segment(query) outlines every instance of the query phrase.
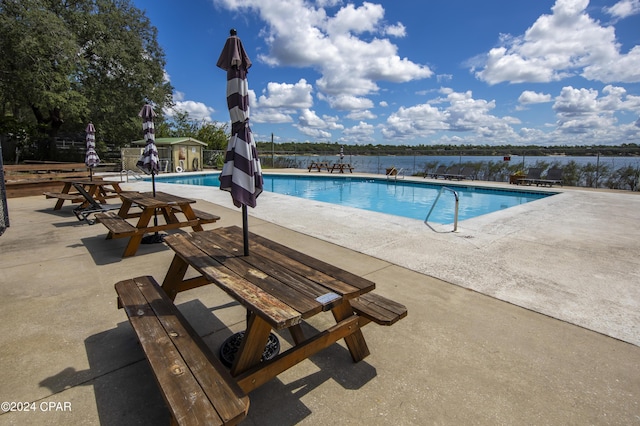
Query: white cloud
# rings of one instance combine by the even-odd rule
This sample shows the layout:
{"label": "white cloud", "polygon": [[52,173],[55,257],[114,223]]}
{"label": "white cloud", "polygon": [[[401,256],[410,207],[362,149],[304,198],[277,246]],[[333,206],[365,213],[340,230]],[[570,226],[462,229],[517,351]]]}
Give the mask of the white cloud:
{"label": "white cloud", "polygon": [[377,26],[384,16],[384,10],[382,5],[364,2],[362,6],[356,8],[353,4],[349,4],[339,10],[334,17],[328,20],[326,28],[328,33],[332,35],[345,34],[351,33],[356,34],[361,34],[367,32],[375,32]]}
{"label": "white cloud", "polygon": [[610,7],[604,7],[604,12],[610,15],[616,19],[623,19],[640,13],[640,0],[623,0]]}
{"label": "white cloud", "polygon": [[313,104],[313,100],[311,95],[312,91],[312,86],[307,83],[305,79],[300,79],[297,83],[293,84],[271,82],[267,84],[267,88],[257,100],[255,108],[278,108],[297,109],[310,108]]}
{"label": "white cloud", "polygon": [[474,73],[478,78],[490,84],[496,84],[502,82],[521,83],[526,82],[546,82],[557,81],[573,75],[581,75],[586,79],[607,82],[640,82],[640,46],[633,47],[626,55],[620,51],[620,45],[616,39],[614,27],[601,25],[585,12],[590,0],[557,0],[550,15],[542,15],[522,36],[514,37],[503,35],[500,40],[503,45],[490,50],[485,59],[482,69]]}
{"label": "white cloud", "polygon": [[383,36],[390,34],[396,37],[402,36],[407,32],[401,23],[386,27],[384,20],[384,9],[381,5],[365,2],[359,7],[349,3],[330,16],[325,8],[338,2],[317,1],[315,6],[301,0],[213,0],[217,4],[231,10],[249,9],[256,11],[267,24],[264,36],[270,52],[258,56],[261,61],[274,66],[310,67],[320,72],[321,76],[317,82],[318,89],[331,97],[343,94],[362,97],[378,91],[377,81],[404,82],[431,77],[432,73],[428,66],[418,64],[399,56],[397,47]]}
{"label": "white cloud", "polygon": [[385,27],[385,34],[396,37],[401,38],[406,36],[406,27],[400,22],[395,25]]}
{"label": "white cloud", "polygon": [[343,136],[342,140],[350,142],[361,143],[368,143],[374,141],[373,134],[375,133],[375,129],[373,125],[361,121],[358,125],[354,126],[343,131]]}
{"label": "white cloud", "polygon": [[[628,95],[624,88],[612,86],[605,86],[602,97],[596,89],[575,88],[568,86],[562,89],[560,94],[555,100],[553,108],[557,116],[557,129],[558,133],[585,134],[596,139],[599,134],[606,130],[611,131],[617,123],[616,113],[627,111],[635,115],[640,113],[640,97]],[[628,130],[631,126],[626,126]]]}
{"label": "white cloud", "polygon": [[342,0],[316,0],[316,4],[320,7],[333,7],[338,5],[342,3]]}
{"label": "white cloud", "polygon": [[326,98],[332,108],[339,110],[359,110],[372,108],[374,105],[370,99],[348,95],[340,95],[336,96],[331,96]]}
{"label": "white cloud", "polygon": [[338,123],[339,118],[325,115],[321,118],[313,111],[309,109],[303,109],[298,119],[298,123],[293,125],[302,133],[308,136],[324,139],[330,139],[332,135],[329,131],[336,130],[341,130],[345,127]]}
{"label": "white cloud", "polygon": [[372,120],[378,117],[377,116],[377,115],[368,110],[361,110],[357,111],[354,111],[349,114],[345,117],[351,120],[357,120],[355,121],[366,120]]}
{"label": "white cloud", "polygon": [[214,108],[210,107],[203,103],[189,100],[185,100],[185,94],[181,92],[176,92],[173,94],[174,104],[175,104],[173,108],[167,108],[163,109],[164,115],[168,117],[174,117],[177,111],[187,112],[190,118],[197,121],[212,121],[211,116],[215,111]]}
{"label": "white cloud", "polygon": [[389,103],[388,105],[388,102],[384,101],[380,101],[379,103],[379,107],[380,106],[384,108],[388,107]]}
{"label": "white cloud", "polygon": [[552,98],[550,94],[538,93],[534,91],[525,90],[521,94],[518,99],[519,103],[524,105],[531,104],[535,104],[551,102]]}
{"label": "white cloud", "polygon": [[[513,117],[498,117],[490,113],[495,107],[495,101],[488,101],[480,99],[474,99],[471,92],[456,92],[449,88],[444,88],[440,90],[445,97],[439,98],[431,102],[406,108],[402,107],[388,117],[381,131],[384,137],[391,140],[409,140],[419,138],[424,138],[439,132],[455,132],[472,133],[485,138],[491,138],[495,140],[508,138],[515,134],[511,125],[519,124],[519,120]],[[443,104],[442,109],[431,104]]]}

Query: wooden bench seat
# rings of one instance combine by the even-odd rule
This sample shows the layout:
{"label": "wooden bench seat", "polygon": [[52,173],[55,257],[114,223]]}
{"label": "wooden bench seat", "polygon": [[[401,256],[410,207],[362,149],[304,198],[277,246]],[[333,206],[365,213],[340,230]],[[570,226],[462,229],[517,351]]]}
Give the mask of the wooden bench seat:
{"label": "wooden bench seat", "polygon": [[360,316],[370,321],[372,321],[380,325],[390,326],[399,320],[407,316],[407,308],[403,305],[372,292],[369,292],[349,301],[354,311]]}
{"label": "wooden bench seat", "polygon": [[221,219],[220,218],[220,217],[216,215],[203,211],[195,209],[192,210],[200,222],[202,224],[213,223]]}
{"label": "wooden bench seat", "polygon": [[185,425],[235,425],[246,417],[249,406],[249,399],[239,387],[226,369],[191,326],[153,278],[148,275],[122,281],[115,284],[115,289],[118,295],[118,307],[124,309],[144,351],[172,417],[172,424]]}
{"label": "wooden bench seat", "polygon": [[55,198],[74,202],[83,202],[85,198],[81,195],[77,193],[72,193],[50,192],[44,192],[43,194],[45,195],[47,199],[51,198]]}
{"label": "wooden bench seat", "polygon": [[108,238],[120,238],[129,237],[142,231],[115,213],[96,213],[95,216],[96,220],[104,225],[109,230],[109,234]]}

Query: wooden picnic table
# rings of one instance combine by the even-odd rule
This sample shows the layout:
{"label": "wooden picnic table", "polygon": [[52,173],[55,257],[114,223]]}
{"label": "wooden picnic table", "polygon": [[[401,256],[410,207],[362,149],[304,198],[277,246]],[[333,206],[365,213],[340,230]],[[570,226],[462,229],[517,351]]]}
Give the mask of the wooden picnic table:
{"label": "wooden picnic table", "polygon": [[[131,237],[123,254],[123,258],[135,255],[145,233],[152,233],[186,227],[190,227],[195,231],[203,231],[202,224],[216,222],[220,217],[204,211],[195,210],[191,206],[196,200],[177,196],[161,192],[146,192],[142,193],[136,192],[121,192],[119,195],[123,202],[121,207],[117,214],[113,213],[97,213],[95,216],[98,221],[107,227],[109,231],[106,239],[126,237]],[[159,212],[165,221],[157,225],[152,220]],[[128,222],[126,219],[138,217],[138,221],[135,226]],[[176,214],[184,215],[184,220],[179,219]],[[135,208],[139,207],[141,211]]]}
{"label": "wooden picnic table", "polygon": [[308,168],[309,173],[312,169],[316,169],[319,173],[320,172],[324,169],[328,171],[329,171],[331,166],[330,166],[329,162],[311,162],[311,163]]}
{"label": "wooden picnic table", "polygon": [[[166,237],[165,241],[176,253],[161,287],[172,301],[179,292],[214,283],[248,310],[247,329],[232,364],[230,372],[242,390],[247,393],[267,382],[289,368],[343,338],[355,363],[370,354],[360,327],[371,321],[388,326],[406,315],[406,307],[370,292],[376,287],[373,282],[250,232],[250,255],[243,256],[242,229],[237,226],[187,234],[177,234]],[[290,330],[294,346],[271,359],[260,361],[272,330]],[[306,337],[301,325],[302,321],[324,311],[331,311],[337,324]],[[188,267],[194,268],[201,276],[184,279]]]}
{"label": "wooden picnic table", "polygon": [[354,168],[348,163],[334,163],[330,170],[331,174],[332,173],[337,169],[340,173],[344,173],[346,169],[347,170],[351,173],[352,173]]}
{"label": "wooden picnic table", "polygon": [[60,210],[65,201],[78,202],[82,202],[85,208],[87,203],[83,196],[77,192],[71,192],[74,183],[81,184],[92,197],[98,201],[104,203],[107,198],[117,198],[122,191],[120,187],[121,181],[116,181],[104,180],[100,177],[94,177],[91,179],[66,179],[62,180],[64,185],[61,192],[43,192],[47,198],[58,198],[53,210]]}

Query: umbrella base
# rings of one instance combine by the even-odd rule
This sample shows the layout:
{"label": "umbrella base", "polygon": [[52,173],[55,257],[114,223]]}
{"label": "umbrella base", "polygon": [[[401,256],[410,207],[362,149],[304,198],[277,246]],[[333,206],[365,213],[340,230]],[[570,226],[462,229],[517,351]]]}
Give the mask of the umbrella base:
{"label": "umbrella base", "polygon": [[[231,367],[235,358],[237,352],[242,342],[245,332],[241,331],[232,335],[224,341],[220,349],[220,356],[221,360],[227,367]],[[267,361],[278,355],[280,351],[280,344],[278,338],[272,332],[270,334],[262,356],[261,361]]]}
{"label": "umbrella base", "polygon": [[143,237],[141,241],[142,244],[151,244],[160,243],[164,242],[164,234],[154,233],[156,234],[151,234]]}

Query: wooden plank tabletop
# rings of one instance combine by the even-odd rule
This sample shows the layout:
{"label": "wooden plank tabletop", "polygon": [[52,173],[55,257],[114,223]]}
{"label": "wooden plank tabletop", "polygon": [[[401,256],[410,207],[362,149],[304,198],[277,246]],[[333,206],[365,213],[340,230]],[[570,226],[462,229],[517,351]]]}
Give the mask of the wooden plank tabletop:
{"label": "wooden plank tabletop", "polygon": [[121,198],[125,199],[142,207],[162,207],[170,205],[180,205],[196,203],[196,200],[182,197],[157,191],[154,197],[153,192],[134,192],[122,193],[120,194]]}
{"label": "wooden plank tabletop", "polygon": [[[275,328],[282,328],[282,319],[271,318],[271,304],[281,313],[288,310],[294,310],[299,318],[308,318],[322,311],[330,310],[347,300],[368,292],[375,288],[375,283],[255,234],[250,234],[250,256],[243,256],[242,231],[240,227],[228,227],[193,233],[187,236],[176,234],[165,238],[165,242],[186,262],[197,270],[208,280],[215,283],[252,311],[257,308]],[[255,293],[267,298],[263,301],[256,301]]]}

